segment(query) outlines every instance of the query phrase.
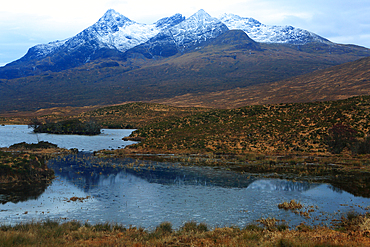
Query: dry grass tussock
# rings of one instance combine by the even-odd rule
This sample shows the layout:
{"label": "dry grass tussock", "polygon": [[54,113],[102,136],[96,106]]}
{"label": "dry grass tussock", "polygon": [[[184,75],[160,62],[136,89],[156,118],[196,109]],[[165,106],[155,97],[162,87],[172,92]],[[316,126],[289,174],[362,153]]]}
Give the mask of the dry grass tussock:
{"label": "dry grass tussock", "polygon": [[289,202],[284,202],[278,205],[279,208],[282,209],[289,210],[302,209],[303,207],[304,206],[300,203],[295,201],[296,200],[292,200]]}

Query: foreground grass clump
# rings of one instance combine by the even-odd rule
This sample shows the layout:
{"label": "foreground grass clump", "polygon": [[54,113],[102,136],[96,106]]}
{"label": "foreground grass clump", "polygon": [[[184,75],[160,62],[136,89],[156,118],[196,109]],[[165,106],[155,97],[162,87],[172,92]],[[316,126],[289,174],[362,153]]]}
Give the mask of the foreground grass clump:
{"label": "foreground grass clump", "polygon": [[302,209],[303,207],[304,206],[300,203],[295,201],[296,200],[292,200],[289,202],[285,202],[278,204],[278,206],[280,209],[291,210]]}
{"label": "foreground grass clump", "polygon": [[[344,217],[340,223],[340,231],[326,227],[310,227],[302,224],[292,231],[284,224],[278,224],[276,220],[272,218],[259,220],[260,225],[251,224],[242,229],[235,227],[216,228],[211,230],[204,224],[198,224],[194,222],[187,222],[178,230],[174,230],[170,222],[165,222],[156,227],[153,231],[147,231],[142,228],[132,227],[127,228],[121,225],[105,223],[101,223],[94,225],[73,221],[62,223],[51,220],[20,224],[13,226],[0,225],[0,246],[118,246],[309,246],[370,246],[369,229],[360,227],[369,219],[368,215],[356,215],[363,220],[354,220],[349,214],[348,218]],[[351,224],[347,225],[349,220]]]}
{"label": "foreground grass clump", "polygon": [[369,232],[370,230],[370,213],[365,214],[365,215],[357,213],[353,211],[350,211],[346,213],[348,214],[342,216],[341,221],[337,224],[336,225],[337,229],[341,231],[348,231],[346,230],[355,231],[365,231]]}

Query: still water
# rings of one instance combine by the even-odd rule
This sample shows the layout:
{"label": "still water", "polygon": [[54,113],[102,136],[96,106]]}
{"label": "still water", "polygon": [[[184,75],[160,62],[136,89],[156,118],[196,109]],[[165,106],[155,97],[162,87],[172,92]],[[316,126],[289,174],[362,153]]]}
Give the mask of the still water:
{"label": "still water", "polygon": [[[17,193],[0,195],[0,224],[10,224],[47,219],[74,220],[93,223],[106,222],[122,224],[126,226],[136,226],[151,229],[166,221],[171,222],[176,229],[185,222],[193,220],[199,223],[206,223],[209,227],[226,226],[233,226],[244,227],[245,225],[261,218],[273,217],[286,220],[291,227],[303,222],[315,224],[330,224],[331,219],[338,218],[345,212],[354,210],[360,212],[366,212],[366,207],[370,206],[370,198],[358,197],[325,183],[294,182],[281,179],[271,179],[256,177],[250,174],[242,174],[225,169],[184,165],[176,163],[147,161],[140,161],[128,158],[122,159],[104,159],[95,157],[87,153],[81,153],[65,157],[59,157],[49,161],[49,166],[55,170],[57,178],[38,195],[26,196],[22,194],[22,198],[17,198]],[[306,207],[301,211],[313,210],[308,218],[278,208],[278,204],[293,199],[300,202]],[[85,150],[94,150],[89,146],[81,146]],[[95,143],[93,137],[89,143]],[[74,202],[73,197],[80,199]]]}
{"label": "still water", "polygon": [[0,126],[0,147],[8,147],[14,144],[23,142],[30,143],[38,143],[38,141],[47,141],[58,145],[58,147],[70,149],[72,148],[76,148],[80,151],[95,151],[105,149],[115,149],[122,148],[136,142],[126,141],[122,141],[122,138],[130,135],[134,131],[127,129],[102,129],[102,134],[95,136],[71,135],[61,135],[42,133],[35,134],[27,125],[7,125],[5,126]]}

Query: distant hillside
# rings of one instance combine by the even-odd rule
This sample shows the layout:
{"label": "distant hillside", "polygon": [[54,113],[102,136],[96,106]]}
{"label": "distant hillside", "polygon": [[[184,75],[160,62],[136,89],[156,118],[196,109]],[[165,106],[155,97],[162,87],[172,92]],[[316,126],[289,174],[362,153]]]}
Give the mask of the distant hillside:
{"label": "distant hillside", "polygon": [[166,58],[162,57],[146,58],[140,51],[135,49],[128,51],[122,60],[99,59],[79,67],[59,72],[47,72],[40,75],[8,80],[4,79],[0,80],[0,112],[16,110],[26,111],[44,108],[72,106],[111,105],[126,102],[155,100],[190,94],[202,94],[247,87],[275,82],[358,59],[370,55],[369,50],[361,47],[340,45],[330,45],[323,43],[312,43],[302,46],[286,44],[268,44],[256,43],[240,30],[228,31],[209,42],[205,42],[203,47]]}
{"label": "distant hillside", "polygon": [[141,128],[147,125],[163,121],[197,114],[203,112],[209,111],[211,109],[200,108],[172,107],[167,105],[153,104],[139,102],[137,103],[132,103],[114,106],[105,107],[83,113],[78,116],[81,119],[93,119],[106,128]]}
{"label": "distant hillside", "polygon": [[344,100],[323,102],[250,106],[229,110],[216,110],[185,117],[179,119],[169,120],[150,125],[135,131],[131,136],[146,138],[142,143],[127,148],[139,151],[159,152],[212,153],[230,153],[234,154],[259,153],[295,153],[299,152],[324,154],[329,151],[325,139],[328,135],[329,128],[336,124],[343,124],[355,130],[357,138],[361,139],[369,134],[370,128],[370,96],[361,96]]}
{"label": "distant hillside", "polygon": [[43,109],[35,112],[17,112],[9,114],[0,114],[0,124],[29,124],[36,119],[42,123],[52,123],[76,119],[84,122],[92,120],[96,122],[103,128],[141,128],[147,125],[160,122],[161,121],[183,117],[209,111],[212,109],[198,108],[174,107],[166,105],[138,102],[119,105],[100,107],[97,106],[93,107],[75,108],[67,107]]}
{"label": "distant hillside", "polygon": [[290,79],[261,85],[255,85],[247,87],[208,93],[186,94],[167,99],[163,99],[153,100],[152,102],[167,104],[175,106],[185,106],[227,108],[233,108],[248,105],[285,103],[296,103],[333,100],[338,100],[360,95],[370,95],[370,57],[362,59],[314,72]]}

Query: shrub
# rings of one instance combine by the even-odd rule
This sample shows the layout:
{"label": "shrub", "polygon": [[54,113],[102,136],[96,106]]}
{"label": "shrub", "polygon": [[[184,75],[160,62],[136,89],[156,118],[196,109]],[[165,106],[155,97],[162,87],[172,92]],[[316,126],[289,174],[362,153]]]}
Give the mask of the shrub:
{"label": "shrub", "polygon": [[326,137],[326,142],[329,147],[329,150],[331,153],[338,154],[340,153],[347,147],[352,150],[356,140],[355,135],[356,137],[357,132],[349,126],[342,124],[335,124],[334,126],[329,129],[329,134],[327,138]]}
{"label": "shrub", "polygon": [[357,143],[355,153],[360,154],[369,154],[370,152],[370,137],[365,138],[364,140]]}

